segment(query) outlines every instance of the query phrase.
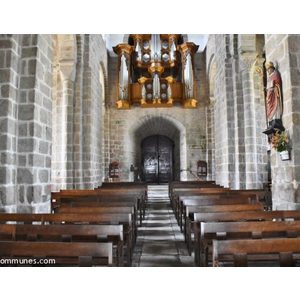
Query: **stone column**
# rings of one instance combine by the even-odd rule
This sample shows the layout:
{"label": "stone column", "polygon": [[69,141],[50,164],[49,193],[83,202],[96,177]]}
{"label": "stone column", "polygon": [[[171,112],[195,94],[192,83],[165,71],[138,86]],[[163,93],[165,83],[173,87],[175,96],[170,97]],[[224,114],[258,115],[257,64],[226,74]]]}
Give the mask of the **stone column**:
{"label": "stone column", "polygon": [[74,96],[75,78],[76,70],[74,61],[60,61],[60,72],[62,80],[62,90],[63,94],[62,99],[62,104],[60,108],[60,114],[61,118],[60,122],[61,126],[61,168],[62,188],[67,189],[74,189],[74,153],[73,149],[74,139]]}
{"label": "stone column", "polygon": [[214,138],[215,134],[215,130],[214,121],[215,123],[214,116],[214,111],[215,101],[214,97],[210,97],[210,103],[206,110],[206,120],[207,128],[206,126],[207,147],[207,159],[206,159],[208,163],[207,168],[207,180],[215,180],[215,143]]}
{"label": "stone column", "polygon": [[53,39],[52,35],[13,35],[1,42],[2,49],[5,49],[6,63],[0,77],[1,89],[1,111],[6,117],[1,120],[1,166],[5,167],[1,169],[1,200],[6,212],[30,212],[34,211],[43,212],[49,211],[50,205],[50,175],[51,169],[52,101],[52,83]]}
{"label": "stone column", "polygon": [[74,142],[73,146],[74,154],[74,185],[76,189],[82,189],[83,187],[83,155],[83,109],[82,105],[83,93],[83,81],[84,83],[83,74],[83,68],[81,60],[77,61],[75,85],[74,90],[75,88],[74,111],[74,136],[73,138]]}
{"label": "stone column", "polygon": [[0,169],[0,212],[7,211],[12,211],[16,206],[18,197],[17,190],[16,173],[17,175],[17,142],[16,144],[18,130],[17,113],[18,100],[17,99],[18,83],[19,47],[19,35],[14,35],[2,34],[0,37],[0,89],[0,151],[1,160]]}
{"label": "stone column", "polygon": [[257,154],[256,143],[256,131],[255,108],[254,103],[253,82],[251,74],[255,61],[256,61],[257,53],[244,53],[241,57],[241,63],[242,85],[243,89],[244,109],[244,122],[245,126],[244,131],[245,148],[246,184],[246,189],[252,189],[259,188],[257,180],[257,167],[256,158]]}

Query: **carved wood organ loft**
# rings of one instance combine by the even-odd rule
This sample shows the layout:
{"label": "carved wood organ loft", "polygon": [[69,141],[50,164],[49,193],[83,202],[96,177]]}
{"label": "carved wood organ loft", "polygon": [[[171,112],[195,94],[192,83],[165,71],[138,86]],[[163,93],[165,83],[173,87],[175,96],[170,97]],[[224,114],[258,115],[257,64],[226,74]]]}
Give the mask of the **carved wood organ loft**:
{"label": "carved wood organ loft", "polygon": [[133,103],[140,103],[141,108],[154,107],[172,107],[174,103],[181,103],[183,108],[194,108],[197,106],[196,93],[196,84],[194,62],[194,53],[198,51],[198,46],[190,42],[182,43],[182,36],[179,34],[131,34],[129,38],[128,44],[122,43],[113,48],[114,52],[118,55],[118,80],[117,105],[118,109],[129,109]]}

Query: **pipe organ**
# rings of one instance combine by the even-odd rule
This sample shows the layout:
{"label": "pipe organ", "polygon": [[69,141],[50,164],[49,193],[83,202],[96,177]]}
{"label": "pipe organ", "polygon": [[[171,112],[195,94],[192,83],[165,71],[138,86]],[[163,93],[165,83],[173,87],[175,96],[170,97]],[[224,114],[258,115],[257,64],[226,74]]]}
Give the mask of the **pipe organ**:
{"label": "pipe organ", "polygon": [[197,51],[199,46],[189,42],[182,43],[181,34],[131,34],[129,40],[128,44],[122,43],[113,48],[114,52],[118,55],[118,80],[117,99],[116,104],[119,109],[129,109],[133,104],[138,103],[142,108],[159,107],[170,107],[177,103],[181,103],[183,108],[193,108],[197,107],[196,92],[196,85],[194,59],[194,55]]}

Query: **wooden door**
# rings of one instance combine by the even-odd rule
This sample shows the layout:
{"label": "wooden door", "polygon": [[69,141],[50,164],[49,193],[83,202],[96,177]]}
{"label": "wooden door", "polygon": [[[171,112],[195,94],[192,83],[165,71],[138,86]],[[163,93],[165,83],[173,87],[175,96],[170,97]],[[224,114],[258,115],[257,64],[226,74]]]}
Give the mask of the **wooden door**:
{"label": "wooden door", "polygon": [[172,140],[165,136],[159,135],[155,135],[147,138],[142,141],[142,165],[143,169],[142,176],[143,181],[151,183],[166,183],[173,180],[173,144]]}

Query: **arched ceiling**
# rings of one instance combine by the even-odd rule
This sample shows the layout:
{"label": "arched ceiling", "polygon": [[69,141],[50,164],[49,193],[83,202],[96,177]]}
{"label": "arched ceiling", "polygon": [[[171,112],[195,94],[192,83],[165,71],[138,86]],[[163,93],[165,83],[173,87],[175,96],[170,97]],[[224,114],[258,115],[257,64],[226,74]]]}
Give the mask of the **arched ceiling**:
{"label": "arched ceiling", "polygon": [[132,131],[136,137],[140,140],[144,139],[144,138],[149,136],[158,134],[167,136],[173,140],[179,140],[180,132],[184,132],[184,126],[175,119],[169,116],[162,115],[160,116],[154,116],[148,115],[141,118],[137,121],[132,129]]}
{"label": "arched ceiling", "polygon": [[[125,34],[103,34],[104,40],[105,38],[107,48],[110,55],[111,56],[115,56],[117,55],[113,52],[112,47],[113,47],[120,43],[124,43],[124,38]],[[183,34],[188,37],[188,42],[193,42],[197,45],[199,45],[199,47],[198,52],[202,52],[206,46],[208,38],[208,34]]]}

